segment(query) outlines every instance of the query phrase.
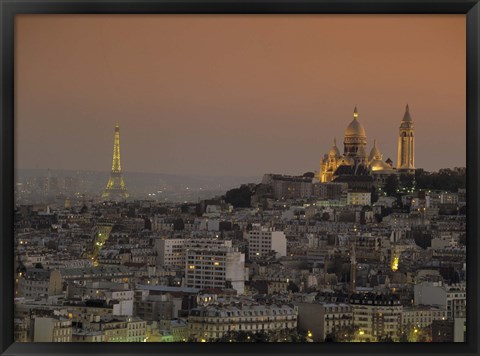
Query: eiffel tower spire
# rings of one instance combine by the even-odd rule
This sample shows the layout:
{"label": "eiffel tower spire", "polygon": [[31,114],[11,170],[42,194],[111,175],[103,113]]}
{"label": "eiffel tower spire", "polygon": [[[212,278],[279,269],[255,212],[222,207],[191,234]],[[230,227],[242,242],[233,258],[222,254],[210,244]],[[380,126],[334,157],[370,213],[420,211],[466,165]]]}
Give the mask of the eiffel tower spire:
{"label": "eiffel tower spire", "polygon": [[119,126],[118,123],[115,127],[114,136],[114,142],[113,157],[111,174],[106,187],[102,195],[102,198],[113,200],[117,200],[126,199],[129,195],[126,189],[123,177],[121,170],[120,155],[120,141]]}

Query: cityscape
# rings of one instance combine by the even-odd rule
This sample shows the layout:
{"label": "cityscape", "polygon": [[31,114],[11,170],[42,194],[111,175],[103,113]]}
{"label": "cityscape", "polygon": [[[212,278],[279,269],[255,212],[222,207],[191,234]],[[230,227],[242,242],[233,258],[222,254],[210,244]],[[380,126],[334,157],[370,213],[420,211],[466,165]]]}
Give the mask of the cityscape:
{"label": "cityscape", "polygon": [[349,15],[345,14],[165,15],[67,15],[17,14],[15,18],[14,297],[14,336],[16,342],[268,343],[375,343],[461,343],[466,341],[467,246],[466,123],[466,16],[459,15]]}
{"label": "cityscape", "polygon": [[398,125],[396,163],[389,156],[385,159],[376,140],[368,146],[367,135],[356,106],[344,133],[342,154],[334,137],[327,153],[319,157],[319,165],[297,177],[280,172],[265,173],[258,182],[245,182],[220,194],[208,189],[205,197],[183,195],[168,200],[149,192],[136,197],[129,193],[129,182],[122,172],[119,124],[114,126],[112,170],[96,193],[87,175],[81,179],[48,171],[46,176],[18,176],[15,195],[15,341],[20,342],[464,342],[466,330],[466,209],[465,168],[447,168],[430,173],[415,166],[415,123],[408,104]]}

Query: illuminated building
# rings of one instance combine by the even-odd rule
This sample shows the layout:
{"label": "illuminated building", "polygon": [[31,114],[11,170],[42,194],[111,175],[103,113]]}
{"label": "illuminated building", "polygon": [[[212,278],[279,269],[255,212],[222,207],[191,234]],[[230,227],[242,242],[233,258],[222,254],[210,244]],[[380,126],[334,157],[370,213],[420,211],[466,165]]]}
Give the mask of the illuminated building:
{"label": "illuminated building", "polygon": [[371,192],[359,191],[352,191],[347,193],[347,205],[358,205],[363,206],[370,205],[371,203]]}
{"label": "illuminated building", "polygon": [[50,270],[33,268],[27,270],[24,277],[19,278],[18,296],[22,296],[28,298],[38,298],[48,296],[62,295],[62,277],[60,271],[56,269]]}
{"label": "illuminated building", "polygon": [[403,308],[399,300],[393,296],[369,294],[353,294],[350,298],[350,304],[352,308],[354,319],[354,326],[358,330],[357,341],[365,341],[368,339],[371,341],[377,341],[385,337],[389,337],[398,342],[400,335],[400,328]]}
{"label": "illuminated building", "polygon": [[209,288],[219,288],[221,289],[232,288],[236,290],[238,294],[243,294],[245,286],[245,255],[237,250],[239,249],[232,246],[232,240],[221,240],[202,238],[197,239],[192,239],[185,243],[185,256],[186,260],[185,271],[185,286],[188,287],[204,289]]}
{"label": "illuminated building", "polygon": [[101,197],[108,200],[120,200],[128,198],[129,195],[127,191],[121,170],[120,155],[120,140],[119,127],[118,123],[115,127],[114,136],[114,145],[112,167],[111,173],[105,189]]}
{"label": "illuminated building", "polygon": [[404,171],[409,173],[413,173],[415,169],[414,160],[414,126],[413,121],[410,115],[409,107],[407,104],[404,116],[399,129],[398,145],[398,149],[397,170]]}
{"label": "illuminated building", "polygon": [[414,164],[414,128],[408,105],[407,104],[406,110],[399,129],[398,150],[398,160],[396,169],[392,167],[391,159],[384,161],[375,139],[369,154],[367,156],[367,139],[366,130],[360,122],[357,108],[355,107],[353,115],[353,119],[347,127],[344,136],[344,152],[341,154],[335,139],[328,153],[324,155],[320,162],[320,168],[317,178],[320,182],[325,182],[336,181],[336,178],[343,175],[370,175],[373,177],[377,187],[385,184],[386,178],[392,174],[403,173],[413,174],[415,169]]}
{"label": "illuminated building", "polygon": [[104,342],[146,342],[146,321],[136,317],[127,317],[95,316],[93,320],[85,321],[86,328],[95,331],[102,331],[104,335]]}
{"label": "illuminated building", "polygon": [[446,309],[438,307],[429,306],[421,305],[417,305],[409,307],[404,307],[402,314],[402,326],[410,326],[414,327],[423,328],[431,326],[434,320],[446,320],[447,316]]}
{"label": "illuminated building", "polygon": [[243,303],[233,303],[230,305],[211,305],[191,310],[188,317],[188,324],[190,332],[190,336],[198,340],[203,340],[208,341],[220,338],[230,331],[240,331],[256,333],[262,331],[266,332],[279,331],[287,329],[293,329],[297,327],[297,319],[298,309],[286,305],[278,306],[276,304],[270,305],[250,305]]}

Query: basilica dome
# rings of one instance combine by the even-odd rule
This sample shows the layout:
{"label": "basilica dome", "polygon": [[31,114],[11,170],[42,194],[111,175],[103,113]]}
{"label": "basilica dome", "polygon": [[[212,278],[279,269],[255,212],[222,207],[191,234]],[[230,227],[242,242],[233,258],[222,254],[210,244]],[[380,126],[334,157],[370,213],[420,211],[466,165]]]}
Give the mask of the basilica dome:
{"label": "basilica dome", "polygon": [[341,156],[340,152],[336,144],[336,140],[334,140],[334,143],[329,152],[329,156],[337,158]]}
{"label": "basilica dome", "polygon": [[338,158],[339,156],[340,158],[340,153],[339,149],[335,146],[332,146],[329,152],[329,156]]}
{"label": "basilica dome", "polygon": [[391,166],[390,166],[385,162],[380,159],[375,159],[369,165],[371,170],[374,171],[393,172],[393,170]]}
{"label": "basilica dome", "polygon": [[365,146],[361,145],[360,146],[358,150],[357,155],[357,156],[362,158],[366,158],[367,156],[365,148]]}
{"label": "basilica dome", "polygon": [[354,118],[352,121],[348,126],[345,131],[345,137],[357,137],[366,138],[366,132],[363,126],[358,120],[358,113],[356,108],[355,107],[354,114]]}
{"label": "basilica dome", "polygon": [[382,158],[382,156],[376,144],[376,140],[374,140],[374,144],[370,152],[369,157],[369,161],[376,160],[381,160]]}

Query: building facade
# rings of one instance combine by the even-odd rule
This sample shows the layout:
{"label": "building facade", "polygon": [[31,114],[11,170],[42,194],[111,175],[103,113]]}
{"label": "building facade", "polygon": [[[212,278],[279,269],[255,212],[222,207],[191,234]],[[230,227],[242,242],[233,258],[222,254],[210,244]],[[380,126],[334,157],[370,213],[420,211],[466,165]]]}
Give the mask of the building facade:
{"label": "building facade", "polygon": [[298,324],[299,328],[311,335],[312,340],[315,342],[323,342],[327,336],[332,334],[341,330],[347,330],[353,326],[353,313],[350,305],[343,303],[298,303]]}
{"label": "building facade", "polygon": [[189,240],[185,246],[185,286],[199,289],[216,288],[224,289],[227,288],[232,288],[236,290],[238,294],[243,294],[245,289],[245,254],[241,253],[236,247],[232,247],[232,240],[225,240],[201,238]]}
{"label": "building facade", "polygon": [[350,297],[350,304],[352,308],[354,319],[353,325],[358,329],[358,338],[362,341],[377,341],[388,337],[395,341],[399,340],[401,331],[399,326],[401,325],[403,307],[399,301],[386,295],[364,294],[355,294]]}
{"label": "building facade", "polygon": [[414,301],[416,305],[426,305],[437,306],[446,310],[446,315],[448,320],[452,320],[456,318],[466,318],[466,283],[447,285],[440,282],[424,282],[414,286]]}
{"label": "building facade", "polygon": [[157,254],[156,258],[156,262],[157,266],[183,266],[185,261],[184,247],[185,239],[171,238],[173,239],[155,239],[155,249]]}
{"label": "building facade", "polygon": [[280,306],[274,305],[248,305],[240,303],[225,305],[212,305],[200,308],[195,308],[190,311],[188,318],[188,324],[191,337],[198,341],[207,341],[216,339],[221,337],[230,331],[244,331],[253,333],[263,331],[268,332],[289,329],[295,329],[297,326],[297,319],[298,311],[296,307],[284,305]]}
{"label": "building facade", "polygon": [[286,237],[283,231],[277,231],[265,228],[260,229],[247,232],[248,246],[250,259],[258,259],[263,258],[268,255],[274,250],[276,257],[286,256],[287,250],[287,242]]}
{"label": "building facade", "polygon": [[72,323],[69,319],[61,317],[35,317],[34,322],[34,335],[33,342],[72,342]]}

